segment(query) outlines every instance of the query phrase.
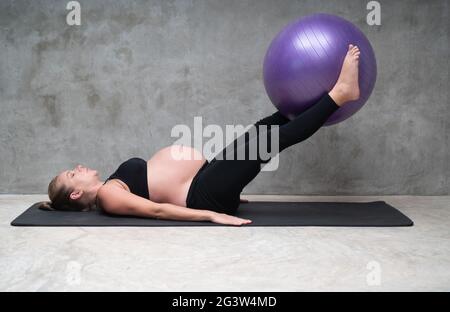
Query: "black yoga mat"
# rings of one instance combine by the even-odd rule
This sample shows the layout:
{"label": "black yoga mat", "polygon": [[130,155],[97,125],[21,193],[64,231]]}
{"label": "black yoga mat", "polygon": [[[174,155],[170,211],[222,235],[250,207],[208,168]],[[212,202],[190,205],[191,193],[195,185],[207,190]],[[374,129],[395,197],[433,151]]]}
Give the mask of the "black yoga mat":
{"label": "black yoga mat", "polygon": [[[363,203],[335,202],[256,202],[242,203],[237,211],[236,216],[250,219],[254,222],[246,226],[352,226],[366,227],[368,226],[379,227],[404,226],[412,226],[413,222],[398,210],[383,201],[379,201]],[[36,203],[15,219],[10,225],[17,226],[221,226],[221,224],[206,222],[160,220],[147,218],[116,216],[97,211],[85,212],[44,211],[39,209]]]}

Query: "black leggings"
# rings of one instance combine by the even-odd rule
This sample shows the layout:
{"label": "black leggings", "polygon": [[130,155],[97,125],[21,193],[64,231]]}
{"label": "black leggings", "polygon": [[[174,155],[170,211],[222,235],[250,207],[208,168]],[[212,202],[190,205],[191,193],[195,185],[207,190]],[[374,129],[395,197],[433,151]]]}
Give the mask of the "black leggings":
{"label": "black leggings", "polygon": [[[238,150],[244,148],[248,156],[250,140],[258,140],[261,134],[267,134],[268,150],[272,151],[270,144],[271,125],[278,125],[279,137],[279,152],[312,136],[339,107],[327,93],[319,101],[291,121],[278,112],[262,119],[255,123],[257,136],[252,138],[246,133],[243,142],[242,137],[234,141],[221,152],[221,157],[216,157],[210,162],[206,161],[194,178],[189,189],[186,202],[188,208],[205,209],[230,214],[234,213],[239,206],[241,192],[245,186],[255,178],[260,171],[262,164],[266,163],[271,159],[261,159],[258,155],[257,159],[240,159],[236,157]],[[267,131],[259,132],[259,125],[267,125]],[[229,158],[229,154],[235,156],[235,158]]]}

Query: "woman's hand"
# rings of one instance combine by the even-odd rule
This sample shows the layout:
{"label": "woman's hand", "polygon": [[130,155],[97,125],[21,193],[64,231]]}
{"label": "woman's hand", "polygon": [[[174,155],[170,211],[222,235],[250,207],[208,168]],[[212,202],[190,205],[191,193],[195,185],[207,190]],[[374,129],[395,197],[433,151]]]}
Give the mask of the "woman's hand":
{"label": "woman's hand", "polygon": [[252,222],[251,220],[247,219],[245,219],[222,213],[214,213],[211,215],[211,219],[210,221],[215,223],[229,225],[233,225],[238,226],[248,224]]}

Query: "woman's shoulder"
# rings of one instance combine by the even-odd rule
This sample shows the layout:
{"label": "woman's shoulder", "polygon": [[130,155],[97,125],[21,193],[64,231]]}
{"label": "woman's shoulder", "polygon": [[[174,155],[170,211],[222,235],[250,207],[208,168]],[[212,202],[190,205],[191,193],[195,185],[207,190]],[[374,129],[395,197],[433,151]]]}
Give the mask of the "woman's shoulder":
{"label": "woman's shoulder", "polygon": [[96,206],[100,209],[108,212],[115,202],[117,203],[119,200],[129,194],[129,190],[127,186],[121,181],[117,179],[112,179],[107,181],[98,189],[96,199]]}
{"label": "woman's shoulder", "polygon": [[135,212],[144,211],[149,207],[150,201],[146,199],[134,194],[127,189],[127,187],[123,187],[119,181],[115,181],[111,180],[111,182],[106,183],[100,187],[97,193],[97,206],[104,211],[108,213],[115,214],[121,214],[134,215]]}
{"label": "woman's shoulder", "polygon": [[130,192],[130,190],[128,186],[122,181],[119,179],[113,178],[108,180],[100,187],[98,192],[104,194],[111,192],[117,191],[117,188],[123,189],[129,192]]}

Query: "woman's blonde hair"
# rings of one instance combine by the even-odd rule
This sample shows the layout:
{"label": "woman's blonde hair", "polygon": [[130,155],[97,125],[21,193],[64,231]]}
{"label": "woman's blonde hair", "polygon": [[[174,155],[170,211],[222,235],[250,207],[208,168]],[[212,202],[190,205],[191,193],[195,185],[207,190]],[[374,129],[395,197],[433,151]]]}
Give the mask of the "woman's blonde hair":
{"label": "woman's blonde hair", "polygon": [[51,181],[48,186],[48,194],[50,201],[45,201],[40,203],[39,208],[44,210],[55,211],[53,210],[66,211],[86,211],[89,207],[77,201],[70,199],[70,195],[74,190],[61,183],[58,180],[58,176],[55,176]]}

